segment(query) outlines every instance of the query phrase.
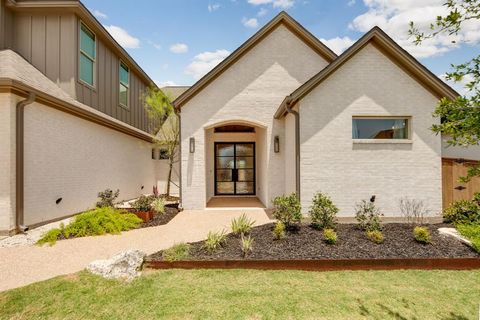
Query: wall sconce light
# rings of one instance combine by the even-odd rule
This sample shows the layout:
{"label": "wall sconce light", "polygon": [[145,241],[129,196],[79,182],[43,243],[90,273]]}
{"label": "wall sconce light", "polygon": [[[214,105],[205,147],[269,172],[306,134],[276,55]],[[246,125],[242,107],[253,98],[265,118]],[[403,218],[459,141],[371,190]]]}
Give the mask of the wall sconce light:
{"label": "wall sconce light", "polygon": [[274,139],[274,151],[275,153],[279,153],[280,151],[280,145],[279,136],[275,136]]}
{"label": "wall sconce light", "polygon": [[189,141],[189,151],[190,153],[194,153],[195,151],[195,138],[193,137],[191,137]]}
{"label": "wall sconce light", "polygon": [[55,202],[57,205],[60,204],[60,202],[64,199],[61,197],[57,199],[56,200]]}
{"label": "wall sconce light", "polygon": [[155,160],[156,158],[156,151],[153,147],[152,149],[152,159]]}

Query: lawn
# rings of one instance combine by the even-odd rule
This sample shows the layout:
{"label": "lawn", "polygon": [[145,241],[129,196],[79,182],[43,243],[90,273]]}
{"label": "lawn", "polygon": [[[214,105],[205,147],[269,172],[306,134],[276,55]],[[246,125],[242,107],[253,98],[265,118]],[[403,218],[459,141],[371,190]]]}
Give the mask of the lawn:
{"label": "lawn", "polygon": [[168,270],[148,272],[130,284],[100,278],[84,272],[73,275],[61,277],[5,292],[0,294],[0,319],[6,319],[168,319],[390,319],[477,319],[479,310],[480,284],[480,271],[384,271],[312,272],[287,271],[219,270]]}

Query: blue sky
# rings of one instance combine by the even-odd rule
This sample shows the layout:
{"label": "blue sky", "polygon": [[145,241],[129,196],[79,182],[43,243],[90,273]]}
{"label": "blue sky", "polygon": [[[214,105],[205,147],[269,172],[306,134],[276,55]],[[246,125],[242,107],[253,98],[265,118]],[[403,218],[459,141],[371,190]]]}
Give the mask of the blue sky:
{"label": "blue sky", "polygon": [[283,9],[333,50],[339,54],[372,27],[378,25],[438,76],[448,71],[451,63],[461,63],[472,57],[480,48],[480,22],[471,22],[455,40],[461,40],[468,43],[463,45],[453,44],[450,37],[446,36],[430,41],[421,47],[415,47],[407,36],[408,22],[412,20],[418,22],[420,27],[425,27],[438,15],[444,13],[443,0],[215,0],[142,0],[130,1],[108,0],[83,0],[83,2],[157,84],[191,85],[252,35]]}

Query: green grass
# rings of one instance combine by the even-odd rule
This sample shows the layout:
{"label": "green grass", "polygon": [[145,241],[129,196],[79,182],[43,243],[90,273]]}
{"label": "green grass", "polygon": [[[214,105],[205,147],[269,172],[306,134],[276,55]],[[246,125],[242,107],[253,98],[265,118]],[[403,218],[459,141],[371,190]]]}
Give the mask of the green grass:
{"label": "green grass", "polygon": [[456,226],[457,229],[460,233],[462,235],[466,238],[471,241],[473,245],[475,250],[480,253],[480,224],[461,224]]}
{"label": "green grass", "polygon": [[147,273],[131,283],[108,280],[83,272],[73,275],[60,277],[6,292],[0,293],[0,319],[299,319],[478,319],[480,290],[480,271],[386,271],[310,272],[288,271],[218,270],[166,270]]}

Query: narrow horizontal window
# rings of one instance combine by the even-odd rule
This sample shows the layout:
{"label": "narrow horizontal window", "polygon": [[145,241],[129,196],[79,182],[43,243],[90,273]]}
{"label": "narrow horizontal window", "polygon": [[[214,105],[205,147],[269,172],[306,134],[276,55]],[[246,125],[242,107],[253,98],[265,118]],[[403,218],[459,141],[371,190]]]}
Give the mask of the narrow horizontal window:
{"label": "narrow horizontal window", "polygon": [[80,33],[80,50],[79,73],[79,79],[84,82],[94,87],[94,72],[96,56],[96,49],[95,36],[85,25],[81,24]]}
{"label": "narrow horizontal window", "polygon": [[119,104],[125,107],[128,107],[129,89],[129,69],[124,63],[120,62],[119,71]]}
{"label": "narrow horizontal window", "polygon": [[409,139],[409,118],[352,118],[352,139]]}

